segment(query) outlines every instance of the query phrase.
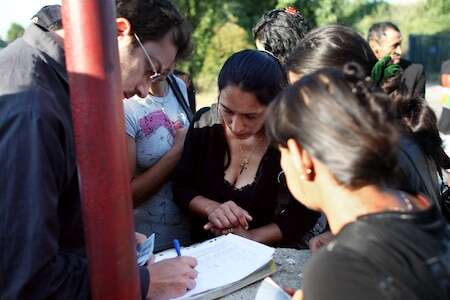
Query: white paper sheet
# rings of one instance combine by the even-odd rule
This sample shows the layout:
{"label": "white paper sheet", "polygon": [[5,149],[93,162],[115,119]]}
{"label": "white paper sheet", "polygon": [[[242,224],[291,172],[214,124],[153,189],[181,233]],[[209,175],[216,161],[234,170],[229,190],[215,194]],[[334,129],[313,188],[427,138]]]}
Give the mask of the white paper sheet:
{"label": "white paper sheet", "polygon": [[256,296],[254,300],[290,300],[291,298],[288,294],[269,277],[267,277],[261,284],[259,288],[258,289]]}
{"label": "white paper sheet", "polygon": [[[198,271],[197,284],[195,288],[179,299],[184,299],[190,296],[223,286],[233,283],[242,279],[254,272],[269,262],[273,258],[274,249],[264,245],[241,237],[233,234],[228,234],[193,246],[181,249],[182,255],[195,257],[198,263],[196,270]],[[156,262],[165,259],[175,257],[176,255],[175,250],[169,250],[156,255]]]}

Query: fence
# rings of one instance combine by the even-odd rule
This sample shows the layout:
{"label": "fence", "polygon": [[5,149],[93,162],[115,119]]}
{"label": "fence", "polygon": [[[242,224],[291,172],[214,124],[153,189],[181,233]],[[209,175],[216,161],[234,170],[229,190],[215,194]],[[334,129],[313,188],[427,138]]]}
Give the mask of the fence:
{"label": "fence", "polygon": [[450,59],[450,34],[441,34],[437,35],[409,35],[409,50],[408,56],[411,61],[416,63],[420,63],[424,65],[426,69],[427,74],[439,74],[440,72],[441,65],[444,60]]}

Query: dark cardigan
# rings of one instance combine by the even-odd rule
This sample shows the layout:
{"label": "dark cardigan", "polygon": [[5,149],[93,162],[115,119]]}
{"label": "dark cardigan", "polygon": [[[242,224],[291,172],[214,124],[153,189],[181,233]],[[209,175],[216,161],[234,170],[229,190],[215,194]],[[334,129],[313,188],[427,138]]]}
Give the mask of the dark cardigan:
{"label": "dark cardigan", "polygon": [[[260,227],[275,222],[283,232],[283,244],[293,246],[302,245],[302,239],[305,233],[313,227],[319,215],[303,206],[291,196],[284,184],[280,184],[277,179],[281,171],[279,151],[273,147],[269,147],[262,159],[255,177],[255,181],[241,190],[234,190],[228,186],[224,179],[225,168],[224,163],[226,154],[228,150],[228,145],[225,138],[223,126],[218,119],[216,106],[214,104],[211,109],[207,108],[199,111],[196,115],[187,135],[182,156],[175,172],[173,180],[174,201],[183,208],[187,210],[190,202],[193,198],[199,195],[221,203],[232,200],[238,205],[249,212],[253,219],[250,223],[250,229]],[[195,241],[200,241],[208,238],[212,235],[202,228],[208,219],[193,216],[193,236]]]}

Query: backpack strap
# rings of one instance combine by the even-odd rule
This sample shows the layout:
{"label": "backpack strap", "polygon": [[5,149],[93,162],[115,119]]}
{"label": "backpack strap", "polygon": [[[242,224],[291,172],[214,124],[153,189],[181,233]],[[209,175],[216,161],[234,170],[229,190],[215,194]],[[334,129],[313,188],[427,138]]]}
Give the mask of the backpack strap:
{"label": "backpack strap", "polygon": [[181,91],[176,79],[173,75],[169,75],[168,77],[167,75],[167,81],[175,96],[179,105],[180,105],[186,114],[187,117],[190,123],[192,121],[194,113],[188,105],[186,100]]}

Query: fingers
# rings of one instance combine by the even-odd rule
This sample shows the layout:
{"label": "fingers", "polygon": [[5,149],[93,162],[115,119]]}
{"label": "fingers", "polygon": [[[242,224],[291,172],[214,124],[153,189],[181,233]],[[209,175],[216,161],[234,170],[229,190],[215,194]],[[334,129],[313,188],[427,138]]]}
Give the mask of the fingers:
{"label": "fingers", "polygon": [[208,223],[203,226],[203,227],[205,230],[209,230],[211,232],[215,235],[217,236],[222,235],[222,229],[220,228],[215,227],[212,223],[208,222]]}
{"label": "fingers", "polygon": [[319,242],[317,237],[314,237],[310,239],[308,243],[309,245],[309,247],[312,253],[318,252],[316,251],[320,248],[319,246]]}
{"label": "fingers", "polygon": [[252,220],[252,218],[248,212],[237,205],[233,201],[229,201],[222,204],[213,211],[208,215],[208,223],[204,225],[204,229],[212,232],[217,235],[231,233],[230,228],[242,227],[244,230],[248,230],[249,226],[248,222]]}
{"label": "fingers", "polygon": [[312,238],[308,243],[311,251],[313,253],[317,252],[321,247],[325,246],[329,243],[334,239],[334,237],[330,232],[326,232]]}
{"label": "fingers", "polygon": [[292,297],[296,293],[296,289],[285,287],[283,287],[283,289],[288,295]]}
{"label": "fingers", "polygon": [[238,219],[239,215],[237,213],[236,215],[235,208],[232,206],[228,206],[228,205],[223,207],[224,213],[226,218],[229,223],[229,225],[225,227],[233,227],[238,225],[239,221]]}
{"label": "fingers", "polygon": [[194,279],[191,279],[187,280],[187,289],[190,290],[194,289],[196,285],[196,281]]}
{"label": "fingers", "polygon": [[215,211],[216,212],[211,213],[208,217],[209,222],[215,227],[220,228],[226,228],[228,223],[229,223],[223,215],[220,215],[220,213]]}
{"label": "fingers", "polygon": [[292,298],[292,300],[303,300],[303,294],[302,290],[297,290]]}
{"label": "fingers", "polygon": [[156,256],[152,255],[149,260],[147,264],[154,264],[155,262],[155,257]]}
{"label": "fingers", "polygon": [[147,239],[146,235],[145,235],[141,233],[135,232],[135,235],[136,243],[139,244],[143,242]]}
{"label": "fingers", "polygon": [[195,268],[197,266],[197,262],[196,258],[188,256],[182,256],[175,259],[179,259],[181,262],[182,263],[187,265],[192,268]]}
{"label": "fingers", "polygon": [[202,227],[206,230],[211,230],[209,229],[213,228],[213,224],[210,222],[207,223]]}
{"label": "fingers", "polygon": [[237,219],[236,222],[238,221],[241,226],[245,229],[247,230],[249,226],[247,222],[252,220],[252,218],[248,212],[237,205],[234,202],[230,201],[231,202],[229,206],[230,208],[230,210]]}
{"label": "fingers", "polygon": [[186,274],[188,278],[193,279],[197,278],[198,274],[198,271],[194,270],[196,269],[191,268],[190,269],[186,271],[185,276]]}

